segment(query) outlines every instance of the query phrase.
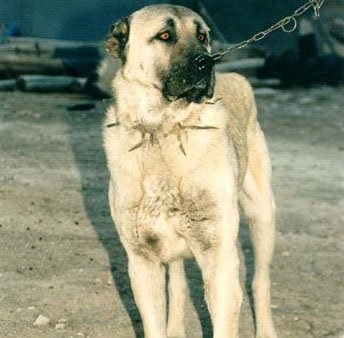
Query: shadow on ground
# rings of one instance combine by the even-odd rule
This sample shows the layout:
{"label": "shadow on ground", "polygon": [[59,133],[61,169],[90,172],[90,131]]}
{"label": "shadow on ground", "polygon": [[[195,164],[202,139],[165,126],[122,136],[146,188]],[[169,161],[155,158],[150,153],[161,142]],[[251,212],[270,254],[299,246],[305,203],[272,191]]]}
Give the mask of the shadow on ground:
{"label": "shadow on ground", "polygon": [[[108,204],[108,174],[102,145],[101,130],[103,116],[106,108],[104,104],[99,103],[96,110],[71,112],[67,114],[70,142],[81,179],[82,196],[85,210],[99,239],[107,253],[111,268],[112,276],[122,302],[129,316],[137,338],[143,337],[143,329],[139,313],[134,301],[127,270],[127,257],[111,219]],[[210,316],[204,298],[201,273],[195,261],[187,259],[185,267],[191,298],[201,324],[203,334],[203,338],[212,338],[212,328]],[[240,226],[239,240],[245,259],[247,269],[245,288],[250,300],[251,309],[253,305],[251,285],[253,272],[253,255],[247,227]],[[92,137],[92,142],[88,139]]]}
{"label": "shadow on ground", "polygon": [[[108,205],[108,176],[102,144],[101,129],[104,108],[102,104],[102,109],[83,112],[70,112],[67,118],[70,130],[70,142],[80,174],[81,180],[82,196],[85,210],[99,239],[107,253],[111,268],[114,284],[129,315],[137,338],[143,337],[143,331],[140,316],[135,304],[133,295],[130,286],[129,277],[127,273],[127,257],[112,222]],[[92,138],[93,142],[86,141],[86,138]],[[91,144],[92,149],[89,148]]]}

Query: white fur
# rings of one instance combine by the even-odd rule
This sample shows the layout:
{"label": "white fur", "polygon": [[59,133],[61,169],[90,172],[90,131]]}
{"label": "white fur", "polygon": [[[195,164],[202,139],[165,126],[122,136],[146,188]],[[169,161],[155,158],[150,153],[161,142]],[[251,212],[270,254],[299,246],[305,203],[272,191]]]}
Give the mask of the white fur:
{"label": "white fur", "polygon": [[[142,81],[127,75],[131,63],[143,61],[137,50],[132,50],[129,63],[118,72],[113,83],[116,104],[108,108],[104,130],[104,143],[110,175],[109,196],[111,213],[129,260],[129,273],[134,294],[143,322],[146,338],[185,337],[184,317],[185,311],[186,283],[182,259],[193,255],[201,268],[204,281],[205,293],[213,325],[215,338],[238,338],[238,324],[242,294],[238,273],[239,260],[236,245],[239,222],[238,201],[249,219],[255,255],[254,295],[257,324],[256,338],[277,338],[271,318],[269,267],[274,244],[274,200],[270,184],[271,166],[263,134],[256,119],[256,109],[251,89],[245,80],[236,74],[218,75],[215,90],[216,104],[197,104],[179,100],[171,103],[165,99],[156,83],[149,84],[149,77]],[[169,317],[166,325],[165,266],[169,267]],[[205,130],[189,129],[175,130],[177,126],[209,126],[219,128]],[[146,133],[143,143],[134,150],[128,151],[142,141],[142,134],[137,126],[144,129]],[[135,34],[130,39],[130,48],[135,49]],[[156,141],[150,142],[149,133],[154,133]],[[140,19],[140,13],[133,16]],[[181,149],[182,143],[186,156]]]}

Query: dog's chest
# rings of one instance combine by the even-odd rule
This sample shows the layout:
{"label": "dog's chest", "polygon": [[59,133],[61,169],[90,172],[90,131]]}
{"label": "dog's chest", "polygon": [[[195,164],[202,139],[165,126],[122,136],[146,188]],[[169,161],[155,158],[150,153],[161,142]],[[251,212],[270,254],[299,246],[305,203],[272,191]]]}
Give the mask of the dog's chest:
{"label": "dog's chest", "polygon": [[155,174],[146,176],[143,181],[143,188],[141,200],[134,211],[136,220],[134,230],[134,244],[138,250],[149,256],[151,255],[158,256],[161,260],[166,262],[181,256],[189,256],[190,252],[188,244],[188,238],[198,239],[201,245],[207,248],[211,247],[214,243],[215,239],[210,225],[215,223],[216,215],[216,205],[209,192],[205,190],[193,189],[186,191],[179,189],[175,181],[161,175]]}
{"label": "dog's chest", "polygon": [[216,228],[220,218],[219,205],[219,195],[223,196],[228,195],[227,188],[220,192],[222,186],[231,187],[231,173],[226,138],[221,129],[214,129],[204,130],[184,130],[180,135],[171,133],[165,136],[160,134],[156,140],[149,137],[141,138],[138,132],[118,132],[115,137],[111,139],[111,151],[107,151],[112,176],[116,182],[117,206],[117,219],[122,220],[118,224],[120,231],[134,249],[147,256],[154,256],[165,262],[181,257],[190,255],[190,241],[195,241],[206,250],[215,245],[218,240]]}

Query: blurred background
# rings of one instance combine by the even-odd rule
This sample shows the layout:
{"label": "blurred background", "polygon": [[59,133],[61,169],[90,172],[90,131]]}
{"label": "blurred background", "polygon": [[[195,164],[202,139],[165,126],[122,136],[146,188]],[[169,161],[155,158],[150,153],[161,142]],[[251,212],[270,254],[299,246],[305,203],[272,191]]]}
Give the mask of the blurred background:
{"label": "blurred background", "polygon": [[[141,1],[135,0],[85,0],[81,2],[77,0],[53,0],[49,1],[37,0],[0,0],[0,79],[11,79],[16,81],[0,83],[0,90],[18,88],[18,77],[28,75],[65,75],[94,80],[94,76],[97,66],[104,55],[104,40],[111,25],[119,19],[146,5],[159,2],[150,0]],[[294,85],[309,86],[316,84],[341,85],[344,80],[344,0],[326,0],[322,6],[320,19],[315,20],[312,8],[298,18],[299,26],[289,35],[280,28],[261,40],[238,52],[226,55],[216,67],[219,72],[236,71],[252,79],[252,85],[259,86],[289,87]],[[215,2],[210,0],[166,0],[161,2],[187,6],[203,16],[213,31],[214,52],[222,51],[234,44],[240,42],[269,27],[292,13],[306,2],[302,0],[267,0],[263,1],[251,0],[220,0]],[[85,82],[75,86],[75,81],[69,88],[84,89]],[[23,81],[19,78],[19,88],[24,89]],[[48,85],[42,89],[49,92]],[[270,81],[257,81],[258,78]],[[289,23],[288,30],[293,25]],[[94,88],[90,91],[95,94]],[[56,78],[50,80],[56,82]]]}
{"label": "blurred background", "polygon": [[[103,39],[111,24],[119,18],[127,15],[145,5],[157,3],[172,3],[187,6],[197,11],[199,1],[189,0],[170,1],[134,0],[86,0],[82,1],[76,0],[52,0],[48,1],[42,0],[0,0],[0,24],[3,28],[16,24],[23,36],[77,40],[98,40]],[[262,1],[256,0],[220,0],[216,1],[204,0],[202,2],[226,39],[230,42],[235,42],[245,38],[271,25],[276,21],[289,14],[306,1],[300,0],[266,0]],[[289,35],[278,32],[261,42],[270,48],[279,50],[295,40],[295,35]],[[324,5],[326,12],[322,11],[323,19],[330,17],[344,11],[344,0],[326,0]]]}

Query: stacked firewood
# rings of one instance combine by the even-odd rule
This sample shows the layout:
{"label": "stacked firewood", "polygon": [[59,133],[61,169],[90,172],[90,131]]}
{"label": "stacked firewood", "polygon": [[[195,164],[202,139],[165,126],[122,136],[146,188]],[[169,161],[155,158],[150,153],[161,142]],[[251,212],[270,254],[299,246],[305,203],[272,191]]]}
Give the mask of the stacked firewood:
{"label": "stacked firewood", "polygon": [[[17,37],[10,38],[4,43],[0,45],[0,90],[12,90],[17,89],[25,91],[48,92],[79,92],[84,90],[88,83],[87,79],[92,77],[104,53],[103,42],[85,42],[31,38]],[[253,85],[275,85],[274,81],[257,80],[255,76],[257,70],[265,64],[265,50],[256,46],[250,47],[224,57],[215,67],[217,71],[222,72],[236,71],[252,78]],[[217,40],[214,43],[214,52],[222,51],[231,45],[223,41]]]}
{"label": "stacked firewood", "polygon": [[27,91],[48,92],[79,92],[83,90],[87,78],[91,72],[95,70],[101,58],[102,43],[98,42],[86,42],[44,39],[17,37],[7,39],[4,43],[0,45],[0,90],[11,90],[18,89]]}
{"label": "stacked firewood", "polygon": [[[0,47],[0,90],[9,90],[18,89],[28,91],[49,92],[76,92],[85,91],[94,96],[101,96],[107,92],[102,89],[102,85],[98,80],[96,70],[104,53],[103,42],[85,42],[30,38],[17,37],[7,39]],[[247,76],[254,86],[278,86],[281,81],[274,79],[257,79],[257,73],[265,64],[267,51],[261,47],[250,45],[245,48],[225,56],[215,64],[215,70],[219,72],[237,72]],[[225,51],[230,46],[218,28],[202,1],[196,1],[196,10],[205,20],[213,32],[213,53]],[[102,66],[100,66],[100,72],[102,72]]]}

